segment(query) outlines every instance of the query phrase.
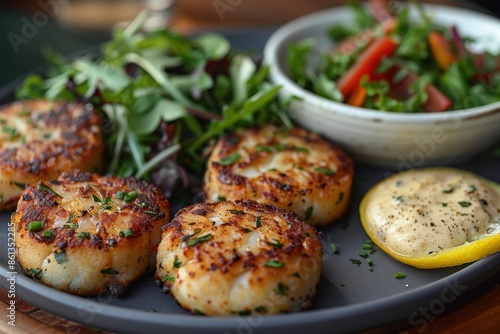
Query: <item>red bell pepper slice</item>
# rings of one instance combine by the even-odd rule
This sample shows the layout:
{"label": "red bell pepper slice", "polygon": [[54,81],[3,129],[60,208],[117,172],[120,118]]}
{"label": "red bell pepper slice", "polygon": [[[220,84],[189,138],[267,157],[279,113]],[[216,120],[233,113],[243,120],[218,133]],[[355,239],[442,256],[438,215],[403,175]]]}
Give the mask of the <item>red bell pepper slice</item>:
{"label": "red bell pepper slice", "polygon": [[338,79],[337,84],[338,88],[345,98],[357,87],[362,76],[366,74],[370,77],[375,71],[375,70],[383,58],[392,55],[397,48],[397,44],[394,40],[387,36],[384,36],[373,41],[360,55],[354,64]]}

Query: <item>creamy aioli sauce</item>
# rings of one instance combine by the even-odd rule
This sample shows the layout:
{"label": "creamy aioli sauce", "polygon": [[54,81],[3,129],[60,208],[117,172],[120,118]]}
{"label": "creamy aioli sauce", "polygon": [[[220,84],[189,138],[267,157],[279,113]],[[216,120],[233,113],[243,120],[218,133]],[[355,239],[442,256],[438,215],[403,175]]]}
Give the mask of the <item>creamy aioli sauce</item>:
{"label": "creamy aioli sauce", "polygon": [[461,245],[486,235],[500,232],[500,192],[483,179],[461,171],[447,168],[441,169],[434,169],[430,168],[402,173],[391,178],[373,189],[366,207],[366,218],[370,229],[379,239],[395,252],[408,256],[424,255]]}

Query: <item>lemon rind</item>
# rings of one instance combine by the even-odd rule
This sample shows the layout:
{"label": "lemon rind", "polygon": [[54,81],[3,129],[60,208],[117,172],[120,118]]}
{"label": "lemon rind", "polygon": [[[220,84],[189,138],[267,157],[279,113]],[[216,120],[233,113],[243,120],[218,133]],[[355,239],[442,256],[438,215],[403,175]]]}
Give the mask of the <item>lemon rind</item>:
{"label": "lemon rind", "polygon": [[420,269],[433,269],[451,267],[474,262],[488,256],[500,251],[500,233],[496,233],[483,236],[477,239],[454,247],[429,254],[412,256],[402,254],[393,250],[375,236],[374,232],[369,228],[365,213],[368,201],[378,186],[402,173],[409,173],[417,171],[419,172],[427,170],[443,170],[453,172],[457,172],[468,174],[481,179],[500,192],[500,185],[490,180],[468,171],[450,167],[429,167],[416,170],[411,170],[395,174],[386,179],[379,182],[369,189],[362,199],[359,208],[360,219],[362,226],[370,239],[382,250],[391,257],[400,262]]}

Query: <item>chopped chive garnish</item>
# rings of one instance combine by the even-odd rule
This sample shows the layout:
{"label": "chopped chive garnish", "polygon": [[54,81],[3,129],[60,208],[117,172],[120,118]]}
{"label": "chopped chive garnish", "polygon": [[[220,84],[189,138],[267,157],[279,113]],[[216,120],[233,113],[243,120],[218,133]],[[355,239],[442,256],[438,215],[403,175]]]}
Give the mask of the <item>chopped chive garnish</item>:
{"label": "chopped chive garnish", "polygon": [[56,196],[60,198],[62,198],[62,196],[53,190],[53,189],[46,185],[42,183],[39,183],[37,187],[38,190],[42,190],[50,192]]}
{"label": "chopped chive garnish", "polygon": [[15,185],[19,188],[23,190],[25,189],[26,185],[26,183],[14,182]]}
{"label": "chopped chive garnish", "polygon": [[355,265],[360,266],[361,262],[360,260],[356,259],[349,259],[351,263]]}
{"label": "chopped chive garnish", "polygon": [[198,309],[194,309],[194,312],[195,314],[204,316],[205,314],[205,313]]}
{"label": "chopped chive garnish", "polygon": [[358,255],[362,257],[366,257],[369,255],[365,252],[360,250],[359,252],[358,250]]}
{"label": "chopped chive garnish", "polygon": [[314,171],[318,173],[321,173],[327,175],[334,175],[335,173],[334,171],[328,168],[316,167],[318,168],[314,168]]}
{"label": "chopped chive garnish", "polygon": [[265,261],[264,266],[271,267],[279,268],[284,267],[285,263],[275,260],[270,260],[266,262]]}
{"label": "chopped chive garnish", "polygon": [[122,191],[118,191],[115,196],[118,199],[124,199],[124,198],[126,194],[126,193]]}
{"label": "chopped chive garnish", "polygon": [[123,199],[127,202],[130,202],[137,198],[138,194],[137,191],[132,191],[126,194],[125,195]]}
{"label": "chopped chive garnish", "polygon": [[211,239],[212,238],[212,234],[208,234],[201,237],[193,239],[191,239],[187,242],[187,246],[192,246],[197,245],[201,243],[205,242]]}
{"label": "chopped chive garnish", "polygon": [[152,215],[156,215],[157,213],[158,212],[147,210],[145,210],[144,213]]}
{"label": "chopped chive garnish", "polygon": [[168,281],[173,282],[175,282],[175,276],[167,275],[168,276],[163,276],[161,280],[162,280],[162,283],[164,283]]}
{"label": "chopped chive garnish", "polygon": [[334,242],[330,243],[330,247],[334,255],[335,254],[339,254],[339,250],[338,246],[334,243],[332,243]]}
{"label": "chopped chive garnish", "polygon": [[311,237],[311,234],[309,232],[305,232],[304,235],[307,237]]}
{"label": "chopped chive garnish", "polygon": [[305,220],[309,220],[312,216],[313,212],[313,206],[309,206],[311,207],[308,207],[305,213]]}
{"label": "chopped chive garnish", "polygon": [[100,272],[103,274],[115,275],[119,273],[119,272],[111,268],[104,268],[106,269],[102,269]]}
{"label": "chopped chive garnish", "polygon": [[222,196],[218,196],[218,201],[226,201],[226,197]]}
{"label": "chopped chive garnish", "polygon": [[275,241],[273,242],[266,241],[267,244],[276,248],[282,248],[283,245],[281,244],[279,240],[275,239],[272,239]]}
{"label": "chopped chive garnish", "polygon": [[75,235],[75,236],[80,239],[89,239],[90,237],[90,233],[88,232],[80,232]]}
{"label": "chopped chive garnish", "polygon": [[405,276],[407,275],[402,272],[397,271],[399,272],[394,273],[394,277],[398,279],[403,278],[407,277]]}
{"label": "chopped chive garnish", "polygon": [[241,158],[241,156],[239,153],[235,152],[223,158],[216,163],[223,166],[228,166],[233,164]]}
{"label": "chopped chive garnish", "polygon": [[277,289],[275,291],[277,294],[286,296],[287,294],[288,296],[289,287],[286,285],[280,282],[281,283],[278,283]]}
{"label": "chopped chive garnish", "polygon": [[102,201],[97,195],[93,194],[91,195],[93,200],[93,201],[97,203],[101,203]]}
{"label": "chopped chive garnish", "polygon": [[67,262],[67,258],[65,250],[64,250],[60,252],[54,252],[54,256],[58,264],[61,264]]}
{"label": "chopped chive garnish", "polygon": [[193,236],[201,232],[201,228],[197,228],[193,233],[186,235],[185,235],[180,239],[182,242],[187,240],[191,238]]}
{"label": "chopped chive garnish", "polygon": [[453,192],[453,188],[451,187],[449,187],[441,191],[444,192],[442,193],[448,194]]}
{"label": "chopped chive garnish", "polygon": [[133,235],[133,233],[131,229],[129,228],[125,229],[123,232],[125,237],[128,237]]}
{"label": "chopped chive garnish", "polygon": [[51,238],[53,235],[53,230],[49,229],[47,229],[43,231],[43,237],[46,238]]}
{"label": "chopped chive garnish", "polygon": [[443,207],[447,207],[448,203],[441,202],[441,206]]}
{"label": "chopped chive garnish", "polygon": [[306,148],[298,146],[292,146],[291,149],[295,151],[306,153],[309,153],[309,150]]}
{"label": "chopped chive garnish", "polygon": [[461,201],[457,203],[462,207],[468,207],[472,204],[469,202],[465,201]]}
{"label": "chopped chive garnish", "polygon": [[125,237],[125,235],[123,231],[119,231],[119,236],[121,237]]}
{"label": "chopped chive garnish", "polygon": [[403,196],[393,196],[393,199],[397,202],[403,202],[404,200]]}
{"label": "chopped chive garnish", "polygon": [[262,226],[261,216],[258,216],[256,219],[255,227],[258,228]]}
{"label": "chopped chive garnish", "polygon": [[42,270],[39,268],[30,268],[26,270],[26,273],[30,276],[39,280],[42,278]]}
{"label": "chopped chive garnish", "polygon": [[362,248],[364,250],[371,250],[373,249],[373,245],[370,243],[363,243]]}
{"label": "chopped chive garnish", "polygon": [[182,265],[182,261],[176,256],[175,256],[173,264],[174,268],[180,268]]}
{"label": "chopped chive garnish", "polygon": [[247,233],[249,233],[253,231],[252,229],[248,228],[244,228],[244,232]]}
{"label": "chopped chive garnish", "polygon": [[373,266],[373,261],[369,258],[367,258],[366,261],[369,266]]}
{"label": "chopped chive garnish", "polygon": [[27,229],[29,232],[41,230],[43,226],[42,222],[40,221],[32,221],[27,224]]}

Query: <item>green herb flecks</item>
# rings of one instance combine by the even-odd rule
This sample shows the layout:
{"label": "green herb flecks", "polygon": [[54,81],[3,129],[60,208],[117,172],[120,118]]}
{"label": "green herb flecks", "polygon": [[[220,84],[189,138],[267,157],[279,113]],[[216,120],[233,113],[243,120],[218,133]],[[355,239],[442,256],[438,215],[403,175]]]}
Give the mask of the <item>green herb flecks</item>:
{"label": "green herb flecks", "polygon": [[63,250],[59,252],[54,252],[54,257],[56,260],[58,264],[66,263],[68,261],[65,250]]}
{"label": "green herb flecks", "polygon": [[330,249],[332,250],[333,254],[339,254],[340,252],[339,248],[338,247],[335,243],[331,242],[333,243],[330,243]]}
{"label": "green herb flecks", "polygon": [[266,243],[267,244],[275,248],[279,248],[278,249],[282,248],[283,245],[282,244],[279,240],[275,239],[272,240],[274,241],[265,241]]}
{"label": "green herb flecks", "polygon": [[357,266],[360,266],[361,265],[361,261],[357,259],[351,259],[353,258],[349,259],[351,263]]}
{"label": "green herb flecks", "polygon": [[241,157],[241,156],[239,153],[235,152],[225,157],[218,161],[217,160],[217,164],[224,166],[228,166],[233,164],[238,161]]}
{"label": "green herb flecks", "polygon": [[202,243],[208,241],[213,238],[212,234],[208,234],[197,238],[191,239],[187,241],[187,246],[189,247],[201,244]]}
{"label": "green herb flecks", "polygon": [[48,191],[49,192],[60,198],[62,198],[62,196],[56,192],[51,188],[43,183],[39,183],[37,187],[38,190]]}
{"label": "green herb flecks", "polygon": [[132,236],[133,236],[133,232],[130,228],[126,228],[123,232],[124,237],[127,237],[125,238]]}
{"label": "green herb flecks", "polygon": [[314,207],[312,206],[311,206],[307,208],[305,214],[305,219],[306,221],[311,219],[312,215],[313,215],[313,211]]}
{"label": "green herb flecks", "polygon": [[318,168],[314,168],[314,171],[318,173],[324,174],[329,176],[334,175],[335,175],[335,172],[329,168],[321,167],[316,167]]}
{"label": "green herb flecks", "polygon": [[44,238],[48,239],[53,238],[51,237],[55,234],[54,233],[52,229],[48,229],[44,230],[42,234]]}
{"label": "green herb flecks", "polygon": [[174,259],[173,266],[175,268],[180,268],[182,266],[182,262],[176,255]]}
{"label": "green herb flecks", "polygon": [[111,268],[106,268],[101,270],[100,269],[100,273],[107,275],[117,275],[119,272]]}
{"label": "green herb flecks", "polygon": [[80,232],[76,234],[75,233],[75,237],[79,239],[89,239],[90,237],[90,233],[88,232]]}
{"label": "green herb flecks", "polygon": [[162,283],[170,282],[174,283],[176,281],[176,277],[171,275],[166,275],[161,278]]}
{"label": "green herb flecks", "polygon": [[278,295],[287,296],[290,289],[288,286],[280,282],[277,287],[275,291]]}
{"label": "green herb flecks", "polygon": [[42,229],[43,227],[43,223],[40,221],[32,221],[27,224],[27,230],[30,232],[38,231]]}
{"label": "green herb flecks", "polygon": [[394,277],[398,279],[405,278],[406,276],[406,274],[402,272],[399,271],[394,273]]}
{"label": "green herb flecks", "polygon": [[26,270],[26,273],[30,276],[38,280],[41,280],[42,276],[42,270],[39,268],[30,268]]}
{"label": "green herb flecks", "polygon": [[256,218],[255,227],[258,228],[262,226],[262,220],[261,216],[259,216]]}
{"label": "green herb flecks", "polygon": [[275,260],[269,260],[264,263],[264,266],[278,268],[284,267],[286,263]]}

